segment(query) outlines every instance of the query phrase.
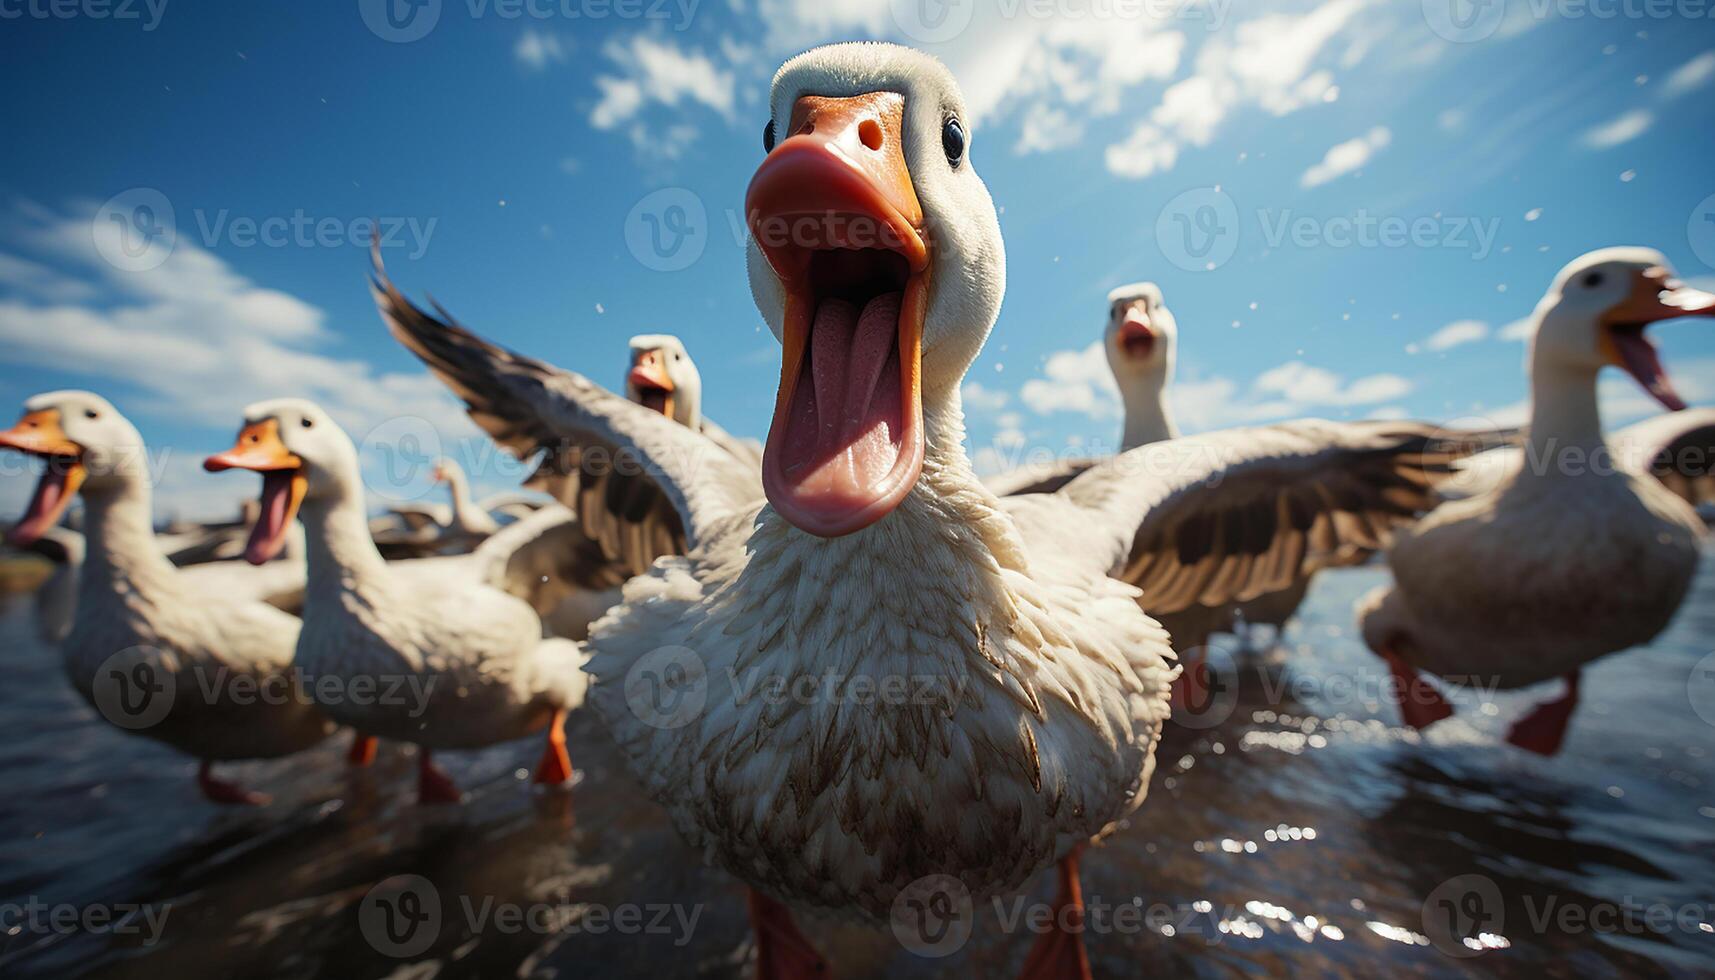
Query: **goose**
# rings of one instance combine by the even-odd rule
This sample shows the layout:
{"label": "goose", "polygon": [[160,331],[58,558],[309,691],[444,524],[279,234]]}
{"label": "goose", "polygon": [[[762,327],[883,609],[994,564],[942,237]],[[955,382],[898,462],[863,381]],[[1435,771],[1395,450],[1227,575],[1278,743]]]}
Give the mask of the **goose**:
{"label": "goose", "polygon": [[[247,547],[246,558],[259,564],[273,557],[295,519],[302,519],[309,542],[309,579],[295,655],[299,669],[318,682],[310,688],[330,716],[367,736],[412,742],[419,746],[419,799],[426,803],[456,802],[462,797],[452,779],[432,761],[433,751],[485,747],[546,730],[547,745],[535,775],[537,783],[564,784],[573,778],[563,728],[567,713],[582,703],[587,686],[580,646],[563,638],[543,638],[540,617],[530,603],[497,587],[499,564],[490,553],[388,564],[368,533],[361,475],[354,443],[319,406],[301,399],[281,399],[249,405],[235,447],[204,462],[210,472],[239,468],[263,474],[262,516]],[[397,690],[403,682],[424,693],[424,698],[344,697],[340,692]],[[539,514],[545,527],[570,521],[570,512]],[[324,697],[324,679],[338,678],[334,697]],[[372,744],[353,746],[354,762],[371,751]],[[519,538],[538,528],[519,528]]]}
{"label": "goose", "polygon": [[69,634],[76,621],[76,605],[82,566],[87,546],[86,540],[81,533],[61,524],[43,529],[39,538],[27,544],[27,550],[53,563],[53,570],[37,589],[34,601],[38,634],[49,645],[58,646]]}
{"label": "goose", "polygon": [[1520,463],[1491,488],[1439,507],[1396,539],[1387,557],[1394,580],[1361,599],[1356,612],[1365,643],[1385,660],[1403,692],[1403,717],[1414,727],[1424,728],[1452,714],[1452,707],[1418,672],[1509,690],[1564,677],[1565,694],[1536,708],[1511,727],[1507,741],[1546,756],[1558,751],[1579,698],[1580,669],[1597,658],[1651,641],[1667,624],[1690,588],[1704,527],[1688,503],[1647,470],[1625,464],[1603,437],[1595,381],[1603,366],[1620,366],[1670,411],[1685,409],[1644,332],[1647,325],[1670,318],[1715,315],[1715,296],[1679,284],[1662,253],[1647,248],[1613,248],[1587,253],[1564,266],[1533,313],[1530,357],[1531,419]]}
{"label": "goose", "polygon": [[[953,76],[934,58],[893,44],[857,43],[817,48],[785,63],[773,80],[763,162],[749,185],[747,266],[754,299],[783,349],[780,389],[760,473],[706,437],[588,382],[494,347],[451,323],[410,322],[408,343],[493,431],[602,459],[609,493],[579,495],[579,519],[622,526],[633,547],[657,549],[647,573],[625,583],[623,602],[591,627],[591,703],[638,777],[693,846],[746,883],[761,977],[823,974],[827,965],[795,927],[792,907],[886,923],[896,900],[922,900],[925,876],[950,875],[976,902],[1017,889],[1041,869],[1057,867],[1056,925],[1029,954],[1031,976],[1089,976],[1079,922],[1078,853],[1143,803],[1176,669],[1166,632],[1137,606],[1138,584],[1172,581],[1213,601],[1296,574],[1310,536],[1367,535],[1414,514],[1397,491],[1447,464],[1422,425],[1307,423],[1149,445],[1094,466],[1056,493],[999,499],[976,478],[964,450],[959,385],[997,319],[1006,277],[998,214],[970,158],[966,107]],[[660,522],[666,509],[682,529],[682,543],[635,532]]]}
{"label": "goose", "polygon": [[195,587],[165,556],[151,527],[151,490],[142,435],[110,402],[91,392],[70,390],[42,394],[25,401],[23,419],[0,435],[0,446],[45,459],[46,468],[24,518],[12,531],[12,541],[25,546],[53,529],[75,495],[84,500],[86,545],[77,600],[79,613],[60,647],[70,681],[110,722],[167,744],[200,760],[198,783],[206,798],[223,804],[262,804],[268,797],[214,777],[211,766],[217,761],[282,757],[311,747],[332,732],[333,724],[300,693],[291,665],[300,621],[268,604]]}

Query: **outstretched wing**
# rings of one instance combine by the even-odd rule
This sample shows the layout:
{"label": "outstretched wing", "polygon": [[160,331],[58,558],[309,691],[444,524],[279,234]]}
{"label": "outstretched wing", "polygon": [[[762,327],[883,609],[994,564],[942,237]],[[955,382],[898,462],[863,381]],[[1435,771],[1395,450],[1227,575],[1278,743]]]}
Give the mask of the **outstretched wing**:
{"label": "outstretched wing", "polygon": [[1169,614],[1195,605],[1218,606],[1281,590],[1318,569],[1353,562],[1386,545],[1393,528],[1410,521],[1440,502],[1434,486],[1450,472],[1454,461],[1490,442],[1489,434],[1451,433],[1423,424],[1384,422],[1339,423],[1310,420],[1155,443],[1135,449],[1091,468],[1056,494],[1080,513],[1068,515],[1062,547],[1086,550],[1108,573],[1143,589],[1145,609]]}
{"label": "outstretched wing", "polygon": [[471,333],[437,305],[435,315],[415,306],[388,280],[376,254],[372,292],[388,330],[466,403],[469,416],[502,446],[522,459],[542,453],[538,483],[577,513],[580,526],[622,573],[642,574],[657,557],[692,549],[713,524],[753,506],[764,497],[757,468],[743,464],[711,439],[610,392],[582,376],[508,351]]}
{"label": "outstretched wing", "polygon": [[1608,439],[1609,443],[1622,459],[1639,470],[1652,474],[1667,488],[1693,505],[1715,502],[1715,408],[1685,410],[1653,417],[1619,430]]}
{"label": "outstretched wing", "polygon": [[1044,464],[1030,464],[984,479],[985,483],[992,492],[1001,497],[1035,494],[1055,493],[1071,481],[1099,463],[1100,459],[1090,458],[1059,459]]}

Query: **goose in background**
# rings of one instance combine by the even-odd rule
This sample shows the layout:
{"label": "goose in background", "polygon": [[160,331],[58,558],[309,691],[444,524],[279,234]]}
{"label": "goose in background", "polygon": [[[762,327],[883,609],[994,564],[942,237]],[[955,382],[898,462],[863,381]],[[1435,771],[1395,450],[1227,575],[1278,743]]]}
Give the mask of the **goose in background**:
{"label": "goose in background", "polygon": [[[201,761],[198,784],[209,800],[231,804],[260,804],[268,798],[212,776],[212,764],[218,761],[282,757],[311,747],[332,732],[333,725],[300,692],[291,666],[300,621],[269,605],[194,586],[164,555],[151,525],[151,495],[143,437],[108,401],[86,391],[57,391],[29,398],[19,424],[0,434],[0,446],[44,459],[46,468],[24,518],[12,531],[11,541],[23,547],[52,532],[75,495],[84,500],[86,544],[76,604],[78,612],[60,647],[70,682],[114,725],[159,740]],[[256,691],[283,693],[281,697],[256,697]]]}
{"label": "goose in background", "polygon": [[[547,745],[534,777],[538,783],[565,784],[573,775],[562,729],[568,712],[582,703],[587,686],[583,651],[571,640],[543,637],[542,621],[530,602],[504,591],[496,580],[509,564],[492,553],[390,564],[384,561],[369,533],[356,446],[322,409],[305,400],[283,399],[249,406],[235,447],[206,460],[210,472],[240,467],[263,474],[262,515],[247,549],[247,559],[263,563],[277,552],[294,520],[301,519],[307,532],[310,572],[296,654],[297,667],[319,682],[311,688],[329,715],[366,736],[408,741],[419,746],[419,799],[427,803],[456,802],[462,797],[452,779],[433,762],[433,751],[484,747],[546,730]],[[395,691],[404,682],[422,698],[324,697],[321,680],[332,677],[342,691]],[[570,512],[544,512],[539,526],[519,527],[518,537],[571,522]],[[358,745],[352,755],[362,757],[369,746]]]}
{"label": "goose in background", "polygon": [[36,589],[34,602],[38,634],[44,642],[57,647],[68,636],[75,622],[79,582],[87,546],[84,535],[62,524],[43,529],[39,537],[22,545],[25,550],[49,561],[53,566],[51,573]]}
{"label": "goose in background", "polygon": [[[1564,266],[1535,310],[1529,365],[1532,409],[1526,444],[1508,473],[1489,488],[1444,505],[1398,537],[1388,555],[1395,582],[1366,595],[1356,610],[1365,642],[1387,661],[1406,697],[1401,707],[1407,722],[1421,729],[1449,715],[1453,709],[1418,671],[1486,688],[1512,689],[1563,677],[1566,692],[1512,725],[1507,741],[1541,755],[1557,752],[1579,698],[1580,669],[1600,657],[1648,642],[1666,627],[1691,585],[1704,528],[1686,499],[1707,487],[1709,455],[1694,466],[1684,442],[1710,444],[1709,414],[1678,415],[1684,407],[1644,330],[1654,322],[1681,317],[1715,315],[1715,296],[1679,284],[1659,251],[1618,247],[1589,253]],[[1651,422],[1649,468],[1627,462],[1603,436],[1596,391],[1599,370],[1618,365],[1674,414]]]}
{"label": "goose in background", "polygon": [[[938,61],[894,44],[860,43],[818,48],[787,63],[774,78],[765,158],[748,191],[750,284],[759,309],[783,347],[781,382],[761,473],[710,438],[567,373],[509,353],[448,322],[395,318],[393,328],[502,440],[635,463],[601,468],[608,492],[575,495],[581,523],[607,525],[649,572],[626,583],[623,603],[591,628],[592,701],[634,771],[692,845],[747,883],[760,977],[824,976],[827,966],[795,927],[789,905],[881,922],[938,875],[953,876],[978,904],[1058,865],[1054,927],[1030,951],[1027,976],[1088,977],[1081,933],[1077,854],[1143,803],[1176,669],[1167,635],[1137,604],[1140,582],[1175,583],[1216,603],[1302,575],[1307,536],[1410,519],[1395,490],[1446,464],[1421,425],[1305,423],[1154,444],[1092,466],[1056,493],[998,498],[977,480],[964,453],[959,385],[993,325],[1005,287],[1003,245],[995,209],[968,155],[967,115],[956,83]],[[746,696],[808,682],[815,691],[912,677],[911,699]],[[804,237],[780,234],[803,215],[834,216]]]}

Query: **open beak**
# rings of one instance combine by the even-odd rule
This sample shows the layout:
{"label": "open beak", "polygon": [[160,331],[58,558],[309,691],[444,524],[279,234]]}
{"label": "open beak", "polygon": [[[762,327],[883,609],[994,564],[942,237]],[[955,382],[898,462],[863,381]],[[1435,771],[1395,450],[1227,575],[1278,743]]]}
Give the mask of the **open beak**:
{"label": "open beak", "polygon": [[283,548],[287,533],[300,508],[307,489],[302,460],[290,452],[281,439],[276,418],[245,425],[240,432],[234,448],[209,457],[204,463],[205,471],[216,472],[238,468],[262,473],[263,481],[259,514],[246,547],[245,559],[259,566],[273,559]]}
{"label": "open beak", "polygon": [[659,349],[636,351],[627,378],[628,395],[631,400],[667,417],[673,417],[676,387],[666,370],[666,353]]}
{"label": "open beak", "polygon": [[1715,316],[1715,295],[1688,287],[1672,277],[1671,271],[1661,266],[1635,273],[1632,292],[1623,301],[1608,310],[1601,319],[1603,348],[1608,360],[1631,374],[1645,390],[1670,410],[1677,411],[1687,407],[1667,376],[1654,345],[1644,335],[1644,329],[1654,322],[1686,316]]}
{"label": "open beak", "polygon": [[33,544],[58,523],[88,474],[82,460],[83,449],[64,434],[57,408],[26,413],[15,426],[0,433],[0,448],[8,448],[45,459],[45,469],[24,515],[8,534],[8,541],[19,548]]}
{"label": "open beak", "polygon": [[1118,341],[1121,348],[1128,357],[1137,360],[1146,360],[1151,356],[1156,342],[1156,334],[1151,326],[1146,308],[1141,303],[1131,306],[1126,310],[1118,331]]}
{"label": "open beak", "polygon": [[789,522],[810,533],[830,538],[855,532],[891,513],[919,480],[925,449],[921,396],[922,341],[929,296],[929,250],[922,211],[902,149],[904,99],[900,94],[880,92],[845,98],[804,96],[794,105],[787,137],[768,155],[750,182],[745,205],[751,233],[785,290],[783,360],[776,407],[764,454],[763,482],[770,504]]}

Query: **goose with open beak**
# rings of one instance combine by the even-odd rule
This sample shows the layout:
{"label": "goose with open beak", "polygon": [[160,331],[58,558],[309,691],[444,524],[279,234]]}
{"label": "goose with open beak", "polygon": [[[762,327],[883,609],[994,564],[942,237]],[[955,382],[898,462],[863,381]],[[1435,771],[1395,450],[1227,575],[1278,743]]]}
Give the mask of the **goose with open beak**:
{"label": "goose with open beak", "polygon": [[710,439],[567,372],[549,373],[450,324],[417,324],[404,340],[483,418],[506,417],[504,432],[607,460],[612,493],[579,496],[580,518],[633,529],[639,501],[669,507],[683,532],[682,544],[632,537],[656,559],[591,632],[592,701],[636,774],[694,846],[747,883],[761,977],[820,976],[827,966],[795,927],[789,906],[878,921],[967,894],[979,905],[1058,865],[1055,926],[1029,952],[1029,976],[1086,976],[1076,855],[1143,802],[1176,668],[1166,632],[1137,606],[1138,580],[1170,577],[1215,600],[1297,572],[1306,531],[1351,506],[1380,507],[1400,471],[1433,448],[1421,427],[1299,425],[1257,441],[1244,432],[1146,446],[1091,468],[1057,493],[999,500],[976,479],[964,451],[959,385],[999,314],[1006,271],[997,213],[970,155],[968,115],[956,81],[937,60],[897,45],[861,43],[818,48],[788,62],[773,79],[765,157],[747,193],[751,292],[784,351],[776,409],[760,472]]}
{"label": "goose with open beak", "polygon": [[[365,735],[415,743],[419,748],[419,798],[426,803],[456,802],[462,797],[455,784],[432,760],[433,751],[484,747],[546,730],[548,744],[536,772],[536,782],[559,785],[573,778],[562,727],[568,713],[582,703],[587,686],[581,649],[571,640],[544,637],[540,617],[527,600],[502,589],[516,550],[575,521],[569,512],[542,512],[492,537],[470,555],[390,564],[384,561],[368,532],[361,473],[354,443],[321,408],[303,399],[278,399],[249,406],[234,448],[207,458],[207,470],[247,469],[262,474],[261,516],[246,552],[252,562],[273,558],[294,518],[303,522],[308,538],[309,580],[295,656],[299,668],[318,682],[309,688],[330,716]],[[420,697],[364,697],[358,691],[420,691]]]}
{"label": "goose with open beak", "polygon": [[212,776],[217,761],[282,757],[314,746],[334,728],[303,696],[256,698],[255,691],[296,692],[298,681],[291,668],[300,621],[274,607],[201,586],[167,560],[152,529],[151,488],[144,441],[133,425],[106,400],[85,391],[59,391],[31,397],[18,424],[0,434],[0,446],[44,459],[46,468],[23,520],[11,532],[12,541],[25,546],[51,532],[76,494],[85,501],[85,539],[76,616],[60,647],[69,678],[81,694],[116,726],[163,742],[200,760],[199,787],[212,802],[257,805],[268,798]]}
{"label": "goose with open beak", "polygon": [[[1619,367],[1671,411],[1685,408],[1644,330],[1658,320],[1715,315],[1715,297],[1675,281],[1663,255],[1647,248],[1614,248],[1588,253],[1564,267],[1534,312],[1530,360],[1531,414],[1527,444],[1508,473],[1486,490],[1438,508],[1397,540],[1388,555],[1395,581],[1360,600],[1358,618],[1367,645],[1387,660],[1406,696],[1405,720],[1422,728],[1453,713],[1445,699],[1417,674],[1419,670],[1483,689],[1512,689],[1563,676],[1567,692],[1514,723],[1507,740],[1539,754],[1558,752],[1577,701],[1581,667],[1600,657],[1648,642],[1666,627],[1687,593],[1697,565],[1703,525],[1689,504],[1663,482],[1690,492],[1708,476],[1709,453],[1687,454],[1673,447],[1685,438],[1711,445],[1710,415],[1689,413],[1676,435],[1654,431],[1647,463],[1628,462],[1628,447],[1611,445],[1602,431],[1596,392],[1597,375],[1606,365]],[[1691,454],[1702,458],[1691,471],[1683,464]]]}

